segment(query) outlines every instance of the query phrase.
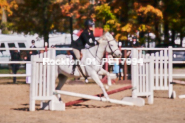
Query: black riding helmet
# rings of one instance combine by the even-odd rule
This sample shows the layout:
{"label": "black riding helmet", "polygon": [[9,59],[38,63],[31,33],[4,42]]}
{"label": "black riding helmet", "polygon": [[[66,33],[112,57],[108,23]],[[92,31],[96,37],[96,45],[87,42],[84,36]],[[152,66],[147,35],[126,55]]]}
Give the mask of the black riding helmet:
{"label": "black riding helmet", "polygon": [[95,25],[94,24],[94,22],[92,20],[88,19],[89,20],[86,20],[84,24],[85,26],[86,27]]}

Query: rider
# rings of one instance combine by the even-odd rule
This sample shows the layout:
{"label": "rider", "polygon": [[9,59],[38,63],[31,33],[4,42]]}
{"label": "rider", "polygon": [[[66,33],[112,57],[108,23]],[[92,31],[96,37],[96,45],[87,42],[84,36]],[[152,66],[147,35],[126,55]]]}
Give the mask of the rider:
{"label": "rider", "polygon": [[[93,28],[92,27],[94,24],[92,20],[88,19],[89,20],[86,20],[84,24],[85,28],[77,40],[72,42],[72,45],[73,51],[77,60],[80,60],[82,58],[81,51],[83,48],[84,50],[86,45],[93,46],[97,44],[98,43],[95,39],[93,32]],[[72,74],[74,74],[75,69],[76,65],[74,65],[73,68]],[[76,64],[79,66],[79,70],[80,68],[79,64]]]}

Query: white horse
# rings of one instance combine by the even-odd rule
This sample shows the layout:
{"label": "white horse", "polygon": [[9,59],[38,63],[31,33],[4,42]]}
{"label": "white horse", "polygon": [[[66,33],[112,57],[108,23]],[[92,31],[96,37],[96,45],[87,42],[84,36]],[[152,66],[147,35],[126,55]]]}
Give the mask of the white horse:
{"label": "white horse", "polygon": [[[99,45],[94,46],[88,49],[86,49],[82,50],[83,57],[82,58],[81,63],[85,64],[83,65],[85,66],[81,66],[83,72],[87,77],[91,77],[99,86],[102,90],[104,95],[108,102],[109,98],[108,95],[100,79],[98,74],[107,75],[108,81],[108,85],[111,85],[111,79],[108,71],[104,70],[101,65],[103,56],[105,51],[112,54],[112,55],[116,57],[120,57],[122,54],[118,47],[117,43],[113,37],[109,32],[107,32],[97,41],[99,41]],[[72,70],[72,65],[60,65],[56,67],[56,79],[57,77],[59,78],[59,82],[56,88],[56,90],[60,90],[66,81],[68,77],[73,77],[78,78],[82,76],[77,66],[73,76],[70,74]],[[88,58],[95,59],[96,65],[87,65],[86,63],[86,59]],[[64,55],[59,55],[55,58],[57,59],[66,58],[66,56]]]}

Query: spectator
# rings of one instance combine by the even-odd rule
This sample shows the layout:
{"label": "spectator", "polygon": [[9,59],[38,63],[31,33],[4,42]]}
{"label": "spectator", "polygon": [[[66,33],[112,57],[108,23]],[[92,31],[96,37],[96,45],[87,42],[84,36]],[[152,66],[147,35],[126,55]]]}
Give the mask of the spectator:
{"label": "spectator", "polygon": [[[32,42],[32,46],[31,44],[30,48],[36,48],[35,44],[35,40],[30,41]],[[30,55],[35,55],[39,53],[35,50],[34,49],[31,53],[30,51]]]}
{"label": "spectator", "polygon": [[[12,51],[13,50],[10,51],[11,55],[11,61],[20,61],[21,60],[20,53],[19,54],[18,50],[14,50]],[[11,66],[13,74],[16,74],[19,69],[20,65],[21,64],[11,64]],[[16,83],[16,77],[13,77],[13,83]],[[14,46],[13,48],[15,48]]]}
{"label": "spectator", "polygon": [[132,37],[132,47],[135,48],[140,47],[140,45],[138,41],[137,42],[137,37],[133,36],[135,37]]}
{"label": "spectator", "polygon": [[[30,61],[31,61],[31,55],[35,55],[39,53],[35,50],[29,50],[31,51],[27,52],[27,56],[23,58],[25,59],[23,60]],[[26,74],[29,75],[31,74],[31,64],[30,63],[26,63]],[[32,77],[28,76],[26,78],[26,83],[29,84],[31,83],[31,78]],[[35,41],[33,40],[31,41],[32,43],[33,44],[29,47],[32,48],[36,48],[35,43]]]}
{"label": "spectator", "polygon": [[[29,61],[31,61],[31,55],[35,55],[39,53],[35,50],[33,51],[34,50],[30,50],[30,52],[29,50],[24,58],[24,60]],[[32,46],[29,47],[32,48],[36,48],[35,43],[34,39],[33,41],[32,39]]]}
{"label": "spectator", "polygon": [[[119,65],[119,60],[118,62],[115,58],[114,62],[113,73],[116,74],[117,78],[119,77],[119,68],[120,68]],[[122,68],[121,71],[120,72],[122,72]]]}

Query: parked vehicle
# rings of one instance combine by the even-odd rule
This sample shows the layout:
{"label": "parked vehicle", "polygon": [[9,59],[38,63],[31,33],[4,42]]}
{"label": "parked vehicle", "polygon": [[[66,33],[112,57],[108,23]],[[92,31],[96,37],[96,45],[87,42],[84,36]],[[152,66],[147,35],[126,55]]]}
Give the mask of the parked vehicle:
{"label": "parked vehicle", "polygon": [[173,51],[173,61],[185,61],[185,51]]}
{"label": "parked vehicle", "polygon": [[[1,37],[0,40],[0,48],[7,48],[4,50],[0,50],[0,61],[9,61],[11,58],[11,56],[9,48],[15,47],[19,49],[18,50],[21,54],[22,59],[24,56],[25,55],[26,55],[25,51],[20,51],[20,48],[26,48],[28,47],[26,39],[24,37],[14,36],[9,36],[11,37],[3,36],[5,37]],[[0,66],[8,66],[8,64],[0,64]]]}

